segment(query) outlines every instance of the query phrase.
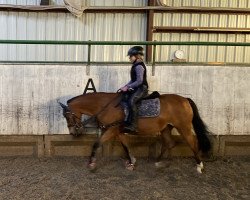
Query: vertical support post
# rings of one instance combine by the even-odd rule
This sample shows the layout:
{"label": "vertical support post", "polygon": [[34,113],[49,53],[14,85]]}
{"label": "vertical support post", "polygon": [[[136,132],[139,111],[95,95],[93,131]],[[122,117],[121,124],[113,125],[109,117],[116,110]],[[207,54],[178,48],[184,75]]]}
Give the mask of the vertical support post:
{"label": "vertical support post", "polygon": [[[88,56],[87,60],[86,73],[89,77],[90,74],[90,70],[91,56],[91,44],[88,44]],[[91,41],[90,39],[89,41]]]}
{"label": "vertical support post", "polygon": [[[146,41],[152,41],[153,39],[153,34],[152,30],[153,28],[154,14],[154,10],[149,10],[147,14],[147,30]],[[151,45],[147,45],[146,48],[146,62],[148,63],[152,61],[152,47]],[[149,0],[148,2],[148,6],[155,6],[155,0]]]}
{"label": "vertical support post", "polygon": [[153,48],[153,55],[152,68],[152,76],[155,76],[155,64],[156,50],[156,46],[154,43]]}
{"label": "vertical support post", "polygon": [[41,0],[40,3],[40,5],[50,5],[50,0]]}

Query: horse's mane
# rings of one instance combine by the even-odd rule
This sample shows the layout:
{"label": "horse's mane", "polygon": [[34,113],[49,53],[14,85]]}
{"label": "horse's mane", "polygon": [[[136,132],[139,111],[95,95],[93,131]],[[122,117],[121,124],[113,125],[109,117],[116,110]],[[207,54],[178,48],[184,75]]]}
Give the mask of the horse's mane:
{"label": "horse's mane", "polygon": [[78,98],[83,96],[84,95],[79,95],[77,96],[72,98],[67,101],[67,105],[68,104],[74,100]]}
{"label": "horse's mane", "polygon": [[77,99],[81,97],[87,96],[91,96],[102,95],[114,94],[116,93],[112,93],[100,92],[91,92],[93,93],[88,93],[76,96],[68,100],[67,103],[68,104]]}

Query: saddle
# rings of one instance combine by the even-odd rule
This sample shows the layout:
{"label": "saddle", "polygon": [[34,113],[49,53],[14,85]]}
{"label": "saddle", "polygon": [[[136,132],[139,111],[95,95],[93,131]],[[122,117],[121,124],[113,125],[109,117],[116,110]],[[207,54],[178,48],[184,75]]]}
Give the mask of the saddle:
{"label": "saddle", "polygon": [[[156,91],[154,91],[154,92],[145,97],[139,102],[137,103],[138,111],[138,117],[155,117],[159,116],[160,112],[160,99],[159,101],[160,94]],[[122,104],[121,104],[122,106],[124,105]]]}
{"label": "saddle", "polygon": [[142,99],[142,100],[153,99],[161,97],[160,96],[160,95],[157,91],[153,91],[152,93]]}
{"label": "saddle", "polygon": [[160,112],[160,102],[159,98],[155,98],[153,99],[148,99],[140,101],[140,103],[138,105],[138,117],[155,117],[159,116]]}

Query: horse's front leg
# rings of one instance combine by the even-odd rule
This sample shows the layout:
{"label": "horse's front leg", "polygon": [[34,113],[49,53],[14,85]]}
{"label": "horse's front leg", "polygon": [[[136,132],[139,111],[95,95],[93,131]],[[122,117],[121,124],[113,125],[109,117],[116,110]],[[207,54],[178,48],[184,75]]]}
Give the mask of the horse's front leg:
{"label": "horse's front leg", "polygon": [[96,152],[100,146],[107,141],[108,141],[115,137],[119,130],[117,127],[112,127],[108,129],[102,134],[102,135],[94,144],[92,148],[91,157],[90,155],[88,166],[90,170],[92,170],[96,169]]}

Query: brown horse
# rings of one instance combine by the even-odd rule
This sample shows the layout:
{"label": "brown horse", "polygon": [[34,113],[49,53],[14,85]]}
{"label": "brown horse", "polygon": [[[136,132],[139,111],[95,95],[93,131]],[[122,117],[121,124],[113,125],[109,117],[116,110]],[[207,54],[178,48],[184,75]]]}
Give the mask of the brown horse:
{"label": "brown horse", "polygon": [[[201,173],[203,169],[203,164],[200,159],[199,150],[203,152],[207,152],[210,150],[211,146],[210,142],[207,136],[209,133],[206,126],[199,116],[198,110],[194,102],[188,98],[173,94],[160,95],[160,101],[161,109],[159,117],[149,118],[139,118],[138,123],[138,135],[149,135],[154,136],[160,133],[162,144],[161,152],[157,160],[156,167],[161,163],[160,161],[164,153],[174,147],[175,143],[171,136],[171,129],[176,128],[186,141],[192,150],[194,154],[197,165],[198,172]],[[84,133],[84,126],[90,121],[81,122],[81,115],[84,114],[91,116],[91,119],[96,118],[100,126],[103,130],[102,136],[97,140],[93,146],[92,152],[89,161],[89,167],[93,170],[96,166],[96,156],[95,158],[96,151],[100,145],[116,137],[120,140],[123,147],[127,155],[128,161],[127,168],[131,170],[134,169],[135,159],[131,154],[128,148],[128,139],[126,135],[123,131],[123,125],[122,123],[125,116],[121,107],[119,104],[122,96],[121,93],[90,93],[78,96],[67,101],[68,106],[64,105],[60,103],[64,111],[63,113],[65,118],[66,118],[70,134],[77,135]],[[193,134],[192,129],[193,128],[196,134]]]}

